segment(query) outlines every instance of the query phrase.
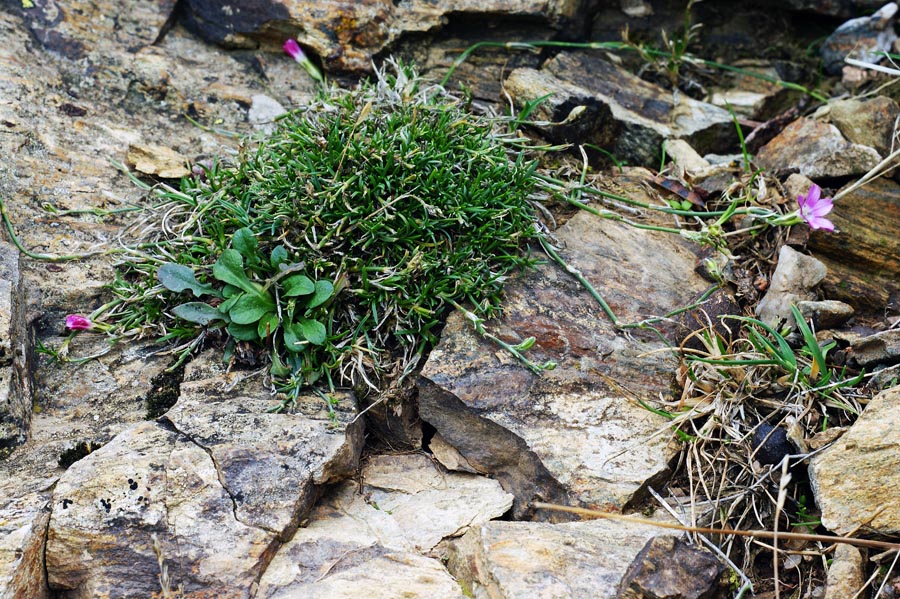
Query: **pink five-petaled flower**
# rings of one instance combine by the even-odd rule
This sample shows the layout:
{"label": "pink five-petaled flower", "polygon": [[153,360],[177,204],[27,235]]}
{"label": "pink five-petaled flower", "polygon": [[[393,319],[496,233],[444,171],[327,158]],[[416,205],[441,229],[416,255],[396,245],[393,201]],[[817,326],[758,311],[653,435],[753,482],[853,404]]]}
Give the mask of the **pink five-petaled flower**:
{"label": "pink five-petaled flower", "polygon": [[94,326],[91,320],[84,316],[75,314],[71,314],[66,316],[65,327],[69,330],[75,331],[78,330],[89,330]]}
{"label": "pink five-petaled flower", "polygon": [[833,231],[834,227],[833,223],[825,217],[833,208],[833,200],[830,198],[821,198],[821,189],[817,184],[812,184],[807,194],[798,196],[799,210],[800,217],[813,229],[822,229],[828,231]]}

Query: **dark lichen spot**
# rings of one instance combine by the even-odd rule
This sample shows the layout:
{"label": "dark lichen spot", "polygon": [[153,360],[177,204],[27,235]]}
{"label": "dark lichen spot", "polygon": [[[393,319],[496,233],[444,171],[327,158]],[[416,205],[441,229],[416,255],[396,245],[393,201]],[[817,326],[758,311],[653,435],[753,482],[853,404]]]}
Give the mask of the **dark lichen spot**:
{"label": "dark lichen spot", "polygon": [[128,479],[128,483],[129,487],[132,491],[137,490],[138,486],[138,483],[132,479]]}
{"label": "dark lichen spot", "polygon": [[111,509],[111,503],[112,502],[107,499],[100,499],[100,503],[106,512],[106,513],[110,513]]}
{"label": "dark lichen spot", "polygon": [[167,412],[176,402],[179,396],[181,383],[184,377],[184,365],[181,365],[171,371],[167,369],[155,376],[151,381],[151,389],[146,397],[147,413],[146,418],[150,420],[158,418]]}
{"label": "dark lichen spot", "polygon": [[66,498],[65,497],[62,501],[62,507],[63,509],[67,509],[69,505],[70,505],[74,502],[73,501]]}

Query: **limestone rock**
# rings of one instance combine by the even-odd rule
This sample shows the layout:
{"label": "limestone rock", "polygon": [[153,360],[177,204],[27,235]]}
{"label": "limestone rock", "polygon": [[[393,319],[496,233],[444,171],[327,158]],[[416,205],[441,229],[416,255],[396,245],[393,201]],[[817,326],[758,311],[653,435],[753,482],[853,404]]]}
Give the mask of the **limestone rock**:
{"label": "limestone rock", "polygon": [[0,458],[25,441],[29,433],[32,411],[31,344],[25,324],[25,297],[18,250],[4,241],[0,241]]}
{"label": "limestone rock", "polygon": [[[723,109],[679,94],[674,104],[672,94],[593,54],[578,54],[563,52],[545,63],[541,72],[530,69],[513,71],[510,75],[512,83],[508,90],[519,106],[553,91],[557,97],[551,101],[549,120],[559,121],[569,119],[568,125],[589,136],[579,141],[593,143],[608,150],[620,160],[650,165],[658,162],[661,143],[667,139],[683,139],[701,153],[725,150],[734,128],[729,113]],[[571,110],[583,105],[586,109],[574,119]],[[545,130],[553,134],[553,126]]]}
{"label": "limestone rock", "polygon": [[39,489],[24,489],[21,481],[9,478],[0,482],[0,524],[0,599],[47,599],[48,589],[44,566],[44,543],[50,516],[50,494],[47,488]]}
{"label": "limestone rock", "polygon": [[851,99],[841,100],[831,103],[829,113],[832,122],[850,142],[867,146],[874,148],[882,156],[887,156],[892,150],[892,140],[894,128],[900,109],[896,101],[886,96],[879,96],[867,100]]}
{"label": "limestone rock", "polygon": [[900,361],[900,329],[891,329],[864,337],[852,343],[850,347],[849,356],[851,360],[860,366],[865,367],[876,365],[892,364]]}
{"label": "limestone rock", "polygon": [[723,578],[726,568],[711,552],[688,544],[671,535],[665,535],[651,538],[633,561],[621,583],[617,599],[713,599],[722,595],[727,587],[727,577]]}
{"label": "limestone rock", "polygon": [[864,558],[861,550],[854,546],[843,544],[836,544],[833,560],[828,569],[825,599],[842,599],[857,595],[864,585],[866,580]]}
{"label": "limestone rock", "polygon": [[51,589],[72,591],[82,596],[148,596],[158,589],[158,564],[150,543],[151,534],[158,535],[173,584],[184,584],[187,597],[250,597],[250,587],[271,559],[279,543],[289,538],[311,507],[321,486],[346,476],[355,469],[362,438],[361,421],[352,422],[355,411],[344,398],[337,422],[330,421],[325,403],[315,395],[298,399],[298,413],[270,413],[280,402],[251,380],[242,382],[240,372],[227,375],[208,353],[187,373],[180,400],[160,423],[144,423],[133,427],[71,467],[57,482],[47,545],[47,568]]}
{"label": "limestone rock", "polygon": [[126,163],[141,173],[157,176],[161,178],[179,178],[189,175],[191,172],[187,165],[187,158],[168,147],[155,144],[138,144],[129,146],[126,156]]}
{"label": "limestone rock", "polygon": [[[552,358],[559,366],[536,377],[503,350],[475,334],[461,313],[452,315],[421,374],[420,409],[423,419],[433,425],[444,440],[457,449],[472,468],[495,476],[516,497],[515,514],[525,515],[532,500],[574,501],[616,509],[628,504],[647,482],[666,473],[672,452],[666,421],[636,404],[636,398],[651,402],[669,392],[676,359],[656,337],[627,336],[615,328],[584,288],[562,269],[547,263],[507,284],[503,318],[487,324],[487,329],[512,344],[531,336],[537,340],[527,356],[538,364]],[[695,259],[686,242],[672,236],[634,228],[581,212],[556,231],[564,258],[598,288],[622,322],[631,322],[685,306],[707,286],[693,271]]]}
{"label": "limestone rock", "polygon": [[504,493],[497,482],[480,476],[443,472],[423,454],[375,456],[361,470],[361,484],[351,480],[333,489],[309,516],[309,524],[298,530],[295,536],[279,550],[260,581],[258,598],[319,597],[326,598],[357,597],[360,588],[365,588],[366,597],[389,598],[400,596],[456,598],[460,596],[459,586],[438,561],[421,555],[433,549],[442,538],[464,534],[468,529],[503,514],[511,505],[513,497]]}
{"label": "limestone rock", "polygon": [[829,530],[840,535],[848,535],[862,527],[877,534],[896,535],[900,532],[900,500],[895,492],[900,479],[896,466],[900,445],[900,386],[882,392],[871,400],[855,424],[830,447],[812,458],[809,470],[811,484],[822,515],[822,523]]}
{"label": "limestone rock", "polygon": [[252,103],[248,112],[248,119],[251,124],[258,129],[266,133],[271,132],[275,126],[275,119],[288,111],[276,100],[264,94],[257,94],[252,97]]}
{"label": "limestone rock", "polygon": [[495,521],[474,527],[459,540],[451,544],[448,567],[471,595],[496,599],[555,599],[561,597],[601,599],[613,599],[629,565],[652,536],[659,531],[655,527],[602,520],[561,524]]}
{"label": "limestone rock", "polygon": [[854,311],[852,307],[846,303],[835,300],[824,300],[822,301],[801,301],[797,302],[797,306],[800,312],[807,321],[811,320],[817,330],[826,329],[841,325],[853,316]]}
{"label": "limestone rock", "polygon": [[852,176],[864,174],[881,161],[881,156],[872,148],[846,141],[836,126],[805,117],[801,117],[786,127],[781,133],[760,149],[755,158],[756,165],[770,170],[783,169],[796,169],[801,174],[811,178]]}
{"label": "limestone rock", "polygon": [[537,18],[552,26],[563,26],[573,18],[581,4],[578,0],[454,0],[438,3],[419,0],[408,2],[391,2],[379,0],[311,2],[304,0],[259,1],[237,7],[221,0],[188,0],[187,5],[187,24],[207,40],[233,47],[255,47],[262,42],[279,47],[287,37],[292,37],[318,55],[328,70],[367,71],[371,69],[374,56],[389,48],[405,34],[425,33],[442,27],[450,16],[466,15],[483,19],[498,18]]}
{"label": "limestone rock", "polygon": [[883,57],[885,52],[890,52],[897,36],[894,30],[894,18],[899,8],[895,2],[888,2],[872,15],[849,20],[838,27],[823,43],[820,50],[826,72],[832,75],[840,74],[845,58],[849,57],[869,63],[878,63]]}
{"label": "limestone rock", "polygon": [[766,294],[756,306],[756,315],[761,321],[778,329],[784,322],[794,327],[794,321],[790,306],[800,301],[816,299],[814,289],[827,276],[824,264],[815,258],[800,253],[786,245],[781,248],[777,265]]}

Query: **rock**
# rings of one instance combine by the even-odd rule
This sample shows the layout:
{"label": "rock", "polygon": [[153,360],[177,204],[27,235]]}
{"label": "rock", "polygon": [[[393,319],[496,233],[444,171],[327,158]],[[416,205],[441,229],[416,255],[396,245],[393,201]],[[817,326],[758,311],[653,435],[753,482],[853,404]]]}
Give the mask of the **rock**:
{"label": "rock", "polygon": [[880,393],[871,400],[857,421],[832,445],[811,459],[809,470],[811,484],[824,527],[839,535],[850,535],[861,527],[875,534],[891,536],[900,533],[900,500],[895,492],[900,479],[896,465],[899,445],[897,431],[900,426],[900,387],[895,387]]}
{"label": "rock", "polygon": [[852,19],[839,26],[823,43],[820,50],[826,72],[831,75],[839,75],[845,58],[849,57],[869,63],[877,63],[884,57],[883,53],[892,51],[892,46],[897,37],[893,26],[898,7],[895,2],[889,2],[870,16]]}
{"label": "rock", "polygon": [[402,36],[427,33],[445,25],[451,16],[457,18],[464,16],[481,20],[500,19],[538,19],[549,26],[561,28],[571,23],[582,3],[577,0],[453,0],[437,4],[420,0],[408,2],[386,2],[382,0],[368,0],[356,2],[313,2],[298,0],[255,2],[237,9],[224,1],[188,0],[186,7],[186,23],[206,40],[231,47],[254,48],[262,44],[280,48],[285,39],[292,37],[319,56],[328,70],[351,71],[370,71],[374,57],[391,48]]}
{"label": "rock", "polygon": [[815,299],[815,288],[825,277],[827,272],[824,264],[815,258],[800,253],[785,244],[780,250],[777,266],[771,278],[769,289],[757,305],[755,312],[758,319],[777,329],[785,323],[793,327],[795,323],[790,307],[800,301]]}
{"label": "rock", "polygon": [[832,17],[847,17],[856,15],[867,10],[873,10],[882,5],[884,0],[765,0],[767,4],[776,8],[807,12]]}
{"label": "rock", "polygon": [[848,357],[856,364],[863,367],[896,363],[900,358],[900,329],[891,329],[867,336],[852,343],[849,348]]}
{"label": "rock", "polygon": [[[609,151],[619,160],[647,165],[658,164],[661,145],[665,139],[683,139],[701,153],[726,150],[731,141],[734,131],[730,115],[724,109],[678,94],[674,103],[672,93],[641,79],[622,68],[592,54],[563,52],[545,63],[541,72],[530,69],[513,71],[507,83],[510,94],[519,107],[553,91],[555,95],[551,121],[570,118],[571,110],[577,106],[586,106],[580,116],[581,128],[591,136],[579,141],[593,143]],[[609,116],[597,106],[598,102],[609,110]],[[541,132],[553,132],[551,127]]]}
{"label": "rock", "polygon": [[801,174],[813,179],[825,177],[838,177],[860,175],[867,172],[881,161],[881,157],[873,148],[848,142],[835,126],[805,117],[801,117],[790,124],[779,134],[759,150],[755,159],[757,166],[770,170],[795,169]]}
{"label": "rock", "polygon": [[271,132],[275,126],[274,122],[277,117],[288,112],[277,100],[264,94],[255,94],[252,98],[252,103],[248,112],[248,121],[257,129],[265,133]]}
{"label": "rock", "polygon": [[45,599],[49,596],[44,566],[44,543],[50,516],[50,494],[47,488],[24,491],[20,480],[10,477],[0,482],[0,521],[0,599]]}
{"label": "rock", "polygon": [[179,178],[190,175],[191,171],[188,167],[188,159],[170,148],[154,144],[134,145],[129,147],[126,157],[126,163],[141,173],[157,176],[161,178]]}
{"label": "rock", "polygon": [[[18,447],[6,459],[0,459],[0,597],[45,599],[48,592],[44,555],[55,482],[67,466],[93,449],[101,446],[117,433],[143,418],[146,411],[142,397],[150,391],[150,379],[166,366],[162,359],[143,356],[147,345],[136,343],[127,348],[121,347],[100,358],[77,367],[70,364],[47,364],[45,360],[36,360],[37,375],[36,382],[41,391],[35,400],[30,437],[26,443]],[[99,347],[108,346],[104,337],[92,339],[87,335],[83,342],[100,342]],[[44,343],[51,346],[59,344],[60,339],[44,339]]]}
{"label": "rock", "polygon": [[826,300],[822,301],[801,301],[797,302],[797,306],[800,312],[807,321],[812,321],[816,330],[828,329],[841,325],[851,318],[854,312],[852,306],[836,300]]}
{"label": "rock", "polygon": [[686,141],[678,139],[664,141],[664,147],[667,156],[674,162],[677,167],[692,176],[699,173],[703,172],[711,167],[710,163],[697,153]]}
{"label": "rock", "polygon": [[894,127],[900,112],[900,107],[893,99],[883,96],[879,96],[866,100],[852,99],[840,100],[829,104],[829,113],[832,122],[850,142],[874,148],[882,156],[888,156],[892,150],[892,142]]}
{"label": "rock", "polygon": [[474,527],[450,547],[448,567],[472,597],[497,599],[554,599],[562,597],[601,599],[613,599],[629,565],[658,529],[651,526],[601,520],[560,524],[495,521]]}
{"label": "rock", "polygon": [[465,458],[457,449],[445,441],[440,435],[436,433],[429,442],[429,449],[436,460],[449,470],[462,472],[479,473]]}
{"label": "rock", "polygon": [[668,535],[651,538],[635,558],[621,582],[617,599],[712,599],[722,596],[728,586],[725,566],[710,552],[688,544],[673,536]]}
{"label": "rock", "polygon": [[504,83],[504,88],[521,109],[529,102],[535,102],[539,98],[545,98],[529,116],[529,120],[542,122],[535,127],[548,139],[556,143],[583,143],[587,141],[609,146],[614,140],[607,130],[612,118],[610,107],[585,89],[562,81],[547,72],[531,68],[520,68],[512,71]]}
{"label": "rock", "polygon": [[832,562],[828,569],[825,599],[843,599],[849,597],[853,597],[858,594],[865,584],[866,574],[863,554],[860,549],[851,545],[838,543],[835,548]]}
{"label": "rock", "polygon": [[31,343],[25,323],[25,289],[23,284],[18,250],[4,241],[0,241],[0,459],[26,440],[29,433],[32,411]]}
{"label": "rock", "polygon": [[[436,428],[442,439],[457,449],[472,468],[495,476],[516,498],[515,516],[524,517],[532,500],[568,501],[620,509],[638,495],[644,486],[667,472],[673,448],[669,445],[671,434],[665,420],[637,405],[635,399],[651,402],[670,393],[676,359],[656,337],[628,335],[611,324],[594,299],[565,270],[546,263],[507,284],[502,319],[487,324],[487,329],[512,344],[531,336],[537,339],[527,356],[538,364],[552,358],[559,366],[536,377],[502,349],[476,335],[461,313],[452,315],[421,373],[419,401],[422,418]],[[598,287],[622,323],[666,313],[687,304],[704,290],[706,283],[693,272],[695,258],[684,241],[669,235],[639,229],[579,212],[555,232],[565,259]]]}
{"label": "rock", "polygon": [[313,504],[321,487],[354,472],[362,439],[361,421],[353,421],[355,411],[344,396],[333,422],[323,401],[313,394],[299,398],[297,413],[271,413],[280,403],[258,384],[241,380],[241,373],[225,374],[219,360],[206,355],[189,367],[179,401],[159,423],[143,423],[131,428],[75,464],[61,476],[56,487],[47,543],[46,566],[51,588],[95,596],[148,596],[159,590],[157,558],[149,541],[152,534],[158,535],[173,584],[184,584],[187,597],[250,597],[250,587],[267,566],[280,542],[289,539]]}
{"label": "rock", "polygon": [[828,298],[846,302],[859,312],[870,312],[882,321],[884,308],[892,294],[897,292],[900,278],[900,263],[895,257],[900,254],[900,238],[896,235],[900,222],[900,185],[888,179],[879,178],[835,201],[833,212],[829,215],[840,235],[835,235],[820,231],[811,231],[808,247],[828,268],[828,275],[823,283],[823,291]]}
{"label": "rock", "polygon": [[512,505],[512,496],[504,493],[497,482],[480,476],[444,472],[422,454],[375,456],[362,468],[360,483],[348,480],[329,493],[310,515],[308,525],[298,530],[295,536],[279,550],[260,581],[258,598],[318,597],[358,597],[360,587],[365,589],[366,597],[389,598],[400,596],[459,598],[458,585],[438,561],[421,555],[430,552],[443,538],[461,535],[471,528],[503,514]]}
{"label": "rock", "polygon": [[772,465],[780,463],[787,455],[794,453],[793,447],[789,441],[787,431],[781,427],[776,427],[766,423],[761,423],[756,426],[751,437],[751,444],[753,451],[752,457],[762,465]]}

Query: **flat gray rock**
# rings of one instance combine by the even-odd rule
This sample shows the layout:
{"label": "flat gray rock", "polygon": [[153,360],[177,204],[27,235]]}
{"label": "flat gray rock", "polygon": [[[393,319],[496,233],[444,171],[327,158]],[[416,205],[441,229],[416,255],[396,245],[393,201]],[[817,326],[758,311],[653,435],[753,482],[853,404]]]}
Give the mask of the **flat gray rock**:
{"label": "flat gray rock", "polygon": [[[465,460],[469,468],[495,476],[516,498],[516,514],[523,517],[531,500],[570,501],[620,510],[649,482],[665,474],[675,450],[666,420],[641,407],[637,400],[652,402],[669,394],[677,359],[656,336],[616,329],[585,289],[563,269],[546,263],[507,284],[503,318],[487,324],[488,330],[513,344],[533,335],[537,344],[526,355],[537,363],[555,359],[558,368],[535,376],[504,350],[478,336],[460,313],[451,316],[440,340],[422,371],[420,387],[420,413]],[[581,212],[556,232],[565,258],[598,288],[622,322],[632,322],[686,306],[704,290],[707,284],[693,272],[694,257],[686,242],[672,235],[638,229]]]}
{"label": "flat gray rock", "polygon": [[836,534],[848,536],[861,528],[878,534],[892,536],[900,534],[900,502],[896,490],[900,484],[900,472],[896,467],[900,450],[900,387],[894,387],[881,393],[871,400],[859,418],[846,433],[827,449],[812,458],[809,469],[810,479],[817,505],[821,509],[823,526]]}
{"label": "flat gray rock", "polygon": [[263,389],[256,377],[246,378],[246,373],[223,373],[219,359],[207,354],[187,371],[180,401],[162,420],[135,425],[63,473],[55,489],[45,563],[51,588],[95,596],[149,596],[158,590],[158,562],[150,544],[151,535],[158,535],[174,585],[184,584],[188,597],[250,597],[250,587],[267,566],[280,542],[289,538],[310,509],[321,487],[354,472],[362,442],[362,422],[354,420],[355,410],[344,397],[336,420],[331,419],[324,401],[315,395],[299,398],[297,413],[270,413],[280,402]]}
{"label": "flat gray rock", "polygon": [[512,505],[512,496],[504,492],[497,482],[481,476],[443,471],[423,454],[375,456],[361,470],[360,482],[347,481],[330,492],[310,515],[308,525],[298,530],[295,536],[280,549],[261,579],[257,598],[264,599],[299,597],[355,598],[363,588],[367,597],[390,599],[400,596],[457,599],[461,594],[459,586],[438,560],[426,555],[444,538],[462,535],[469,529],[503,514]]}
{"label": "flat gray rock", "polygon": [[448,566],[473,597],[497,599],[614,599],[628,567],[649,540],[660,531],[656,527],[604,520],[559,524],[528,522],[490,522],[474,528],[452,545]]}

